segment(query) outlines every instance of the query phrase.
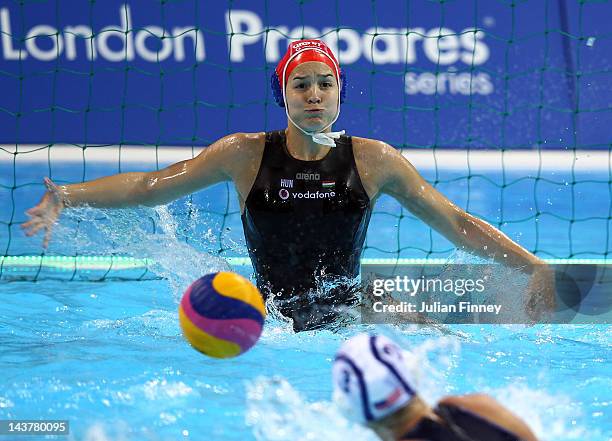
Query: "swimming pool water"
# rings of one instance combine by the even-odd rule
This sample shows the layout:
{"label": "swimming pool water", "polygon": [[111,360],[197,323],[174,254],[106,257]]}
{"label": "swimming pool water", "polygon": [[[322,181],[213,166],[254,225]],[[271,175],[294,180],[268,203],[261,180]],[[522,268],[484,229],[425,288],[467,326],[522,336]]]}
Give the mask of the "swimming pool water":
{"label": "swimming pool water", "polygon": [[445,394],[485,391],[491,393],[527,420],[540,437],[547,440],[607,440],[612,434],[610,411],[612,400],[610,327],[602,325],[512,326],[448,326],[439,331],[430,328],[354,326],[335,333],[325,331],[294,334],[289,325],[277,320],[268,321],[262,339],[249,353],[232,360],[213,360],[193,350],[182,337],[177,320],[177,303],[166,281],[100,283],[22,282],[2,286],[3,312],[0,322],[0,363],[3,368],[0,408],[0,419],[69,419],[73,439],[146,440],[345,439],[349,430],[355,439],[368,439],[369,433],[356,427],[345,428],[346,422],[332,412],[330,371],[333,355],[343,339],[363,330],[379,330],[398,339],[404,347],[415,352],[420,388],[431,402]]}
{"label": "swimming pool water", "polygon": [[[572,169],[522,170],[439,170],[433,168],[419,170],[440,191],[459,206],[499,227],[514,240],[544,258],[604,258],[610,254],[612,236],[608,233],[612,227],[612,183],[608,169]],[[51,167],[45,163],[22,163],[13,177],[12,162],[0,162],[0,206],[4,208],[0,212],[0,249],[7,255],[41,254],[41,237],[25,238],[18,225],[27,219],[23,212],[35,204],[43,193],[42,177],[50,175],[59,183],[93,179],[117,172],[117,168],[104,164],[89,163],[85,166],[57,163]],[[237,197],[231,184],[222,183],[171,204],[167,216],[177,238],[201,249],[226,256],[246,255]],[[160,211],[140,209],[118,215],[114,213],[90,212],[65,218],[61,224],[68,227],[57,229],[49,250],[50,254],[100,254],[116,251],[130,239],[131,231],[137,224],[144,234],[167,233],[167,226],[160,222]],[[383,195],[377,202],[368,232],[364,257],[381,258],[410,257],[447,257],[454,250],[450,243],[400,207],[393,199]],[[152,170],[152,164],[131,165],[122,171]],[[104,217],[110,217],[110,225],[104,227]],[[84,219],[96,222],[79,222]]]}
{"label": "swimming pool water", "polygon": [[[74,211],[57,229],[49,252],[64,254],[125,254],[156,259],[156,271],[166,279],[142,281],[67,282],[43,278],[38,281],[0,281],[0,367],[0,419],[69,419],[72,440],[338,439],[373,439],[372,433],[346,422],[331,405],[331,361],[342,340],[360,331],[381,331],[396,338],[415,355],[420,390],[431,403],[442,395],[484,391],[492,394],[528,421],[539,437],[546,440],[607,440],[612,438],[612,333],[609,325],[570,325],[506,326],[458,325],[439,328],[354,326],[336,331],[293,333],[290,325],[274,318],[268,320],[261,340],[249,353],[232,360],[212,360],[191,349],[180,333],[177,314],[179,296],[189,283],[206,272],[224,268],[224,262],[213,256],[223,243],[224,255],[245,255],[236,199],[223,185],[197,195],[191,203],[179,201],[167,209],[137,209],[113,213],[87,209]],[[503,210],[499,212],[500,189],[480,177],[470,181],[470,211],[494,221],[503,217],[505,232],[528,248],[537,248],[543,257],[603,257],[610,247],[605,241],[610,201],[609,185],[585,181],[572,187],[525,180],[504,188]],[[381,200],[369,230],[367,257],[426,257],[433,248],[432,258],[451,254],[449,244],[409,217],[399,218],[400,209],[389,200]],[[0,234],[0,246],[8,254],[40,254],[40,238],[25,239],[18,228],[23,212],[40,197],[41,186],[26,185],[12,191],[0,190],[3,206],[10,201],[14,210],[1,210],[2,221],[13,223]],[[467,180],[452,181],[451,172],[438,187],[461,206],[466,206]],[[39,170],[20,176],[20,184],[39,182]],[[533,214],[536,205],[547,211],[536,230]],[[607,182],[607,172],[588,176],[591,181]],[[57,176],[70,181],[69,169],[56,168]],[[581,221],[571,223],[564,218],[574,212]],[[506,173],[507,180],[521,179],[520,173]],[[4,185],[12,182],[4,172],[0,176]],[[223,242],[219,242],[218,228],[224,229]],[[569,176],[559,173],[555,178],[562,182]],[[234,268],[248,275],[249,267]]]}

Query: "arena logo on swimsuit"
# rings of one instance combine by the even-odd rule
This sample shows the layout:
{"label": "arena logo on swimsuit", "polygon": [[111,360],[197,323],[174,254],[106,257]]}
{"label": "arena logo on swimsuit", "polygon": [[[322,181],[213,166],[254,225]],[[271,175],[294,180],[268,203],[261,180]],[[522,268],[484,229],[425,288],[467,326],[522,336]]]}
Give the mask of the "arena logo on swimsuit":
{"label": "arena logo on swimsuit", "polygon": [[300,172],[296,173],[295,178],[297,180],[316,181],[320,180],[320,175],[317,173],[298,173]]}

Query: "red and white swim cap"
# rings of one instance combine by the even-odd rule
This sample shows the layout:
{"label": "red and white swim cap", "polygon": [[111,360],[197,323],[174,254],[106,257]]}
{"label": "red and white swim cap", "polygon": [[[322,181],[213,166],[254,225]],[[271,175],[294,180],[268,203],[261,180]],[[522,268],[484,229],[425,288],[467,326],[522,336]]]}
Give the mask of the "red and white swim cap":
{"label": "red and white swim cap", "polygon": [[279,62],[275,70],[281,87],[285,87],[286,81],[293,70],[299,65],[306,62],[316,61],[324,63],[329,66],[338,82],[340,82],[340,70],[338,62],[331,50],[325,43],[319,40],[301,40],[299,41],[291,42],[286,53]]}
{"label": "red and white swim cap", "polygon": [[329,47],[322,40],[302,40],[291,42],[285,54],[279,62],[272,75],[271,84],[274,97],[277,104],[282,107],[285,107],[284,92],[287,80],[292,71],[299,65],[305,62],[314,61],[322,62],[330,67],[340,87],[340,103],[344,102],[346,95],[346,77],[344,72],[340,69],[339,64],[335,56]]}

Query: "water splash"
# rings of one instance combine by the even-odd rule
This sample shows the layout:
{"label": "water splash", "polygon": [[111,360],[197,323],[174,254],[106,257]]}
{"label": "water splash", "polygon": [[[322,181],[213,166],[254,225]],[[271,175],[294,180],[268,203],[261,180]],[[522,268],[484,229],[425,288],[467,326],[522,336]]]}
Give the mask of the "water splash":
{"label": "water splash", "polygon": [[[327,401],[309,402],[282,377],[260,377],[247,384],[247,409],[246,420],[257,440],[312,439],[341,440],[347,439],[362,440],[377,439],[372,432],[347,418],[335,404]],[[553,394],[543,390],[535,390],[520,384],[511,384],[500,388],[481,390],[496,399],[514,413],[526,421],[538,438],[544,441],[591,439],[604,439],[598,428],[587,429],[580,423],[583,413],[579,404],[563,394]],[[393,338],[402,346],[410,349],[404,358],[408,367],[413,374],[416,388],[425,401],[434,406],[444,395],[465,393],[465,391],[453,391],[449,384],[457,371],[461,345],[458,339],[452,337],[432,338],[415,345],[407,345],[406,336],[388,329],[387,335],[393,334]]]}
{"label": "water splash", "polygon": [[422,398],[432,406],[444,396],[449,394],[448,384],[454,370],[458,368],[458,362],[461,346],[460,342],[455,337],[440,337],[433,339],[427,339],[421,344],[411,348],[404,358],[407,362],[408,367],[413,374],[416,383],[415,386]]}
{"label": "water splash", "polygon": [[371,431],[344,418],[334,404],[326,401],[309,403],[284,379],[280,377],[267,378],[259,377],[253,381],[247,384],[247,405],[246,422],[252,429],[256,439],[260,441],[284,441],[289,439],[302,440],[318,439],[332,441],[345,441],[348,437],[353,441],[375,441],[379,438]]}
{"label": "water splash", "polygon": [[[93,424],[87,428],[84,435],[81,439],[83,441],[129,441],[131,438],[130,427],[128,423],[124,421],[117,421],[112,428],[102,422],[98,422]],[[75,440],[78,438],[74,438],[71,434],[70,439]],[[146,439],[152,439],[154,438],[148,437]]]}
{"label": "water splash", "polygon": [[14,404],[10,399],[6,398],[0,396],[0,408],[10,408],[14,407]]}
{"label": "water splash", "polygon": [[96,332],[103,331],[114,331],[118,335],[126,337],[134,337],[143,336],[156,338],[175,337],[180,334],[179,324],[177,318],[176,310],[166,310],[152,309],[135,316],[125,317],[118,319],[95,319],[84,322],[82,327],[82,331],[92,330]]}
{"label": "water splash", "polygon": [[525,420],[535,434],[537,438],[543,441],[600,439],[601,435],[596,429],[587,430],[578,423],[582,415],[582,409],[568,397],[560,394],[550,394],[544,391],[531,389],[527,386],[518,384],[486,391],[515,414]]}
{"label": "water splash", "polygon": [[188,285],[201,276],[212,272],[229,270],[230,266],[224,259],[213,254],[216,240],[209,227],[208,233],[199,234],[198,229],[206,219],[197,215],[191,216],[186,222],[177,218],[168,206],[159,206],[154,208],[140,207],[127,210],[105,210],[83,207],[70,210],[67,214],[67,221],[57,226],[55,233],[54,250],[66,254],[92,254],[123,255],[154,260],[155,264],[151,269],[159,276],[168,280],[176,301]]}
{"label": "water splash", "polygon": [[[309,403],[282,377],[259,377],[254,381],[247,383],[247,413],[246,420],[258,440],[311,439],[344,440],[348,436],[356,440],[378,439],[371,431],[350,420],[335,404],[326,401]],[[445,386],[457,365],[456,361],[459,355],[460,344],[456,338],[445,337],[427,340],[417,345],[407,345],[406,337],[399,334],[392,337],[403,347],[411,347],[404,358],[408,368],[414,375],[417,389],[427,401],[433,404],[442,396],[448,394]],[[299,345],[310,347],[312,338],[321,341],[321,332],[330,334],[323,337],[328,344],[331,339],[337,342],[333,347],[337,348],[346,336],[334,334],[329,331],[320,331],[316,333],[299,333]],[[348,332],[363,331],[363,327],[348,330]],[[331,377],[331,365],[326,375]],[[287,349],[287,342],[283,341],[283,346]],[[394,334],[388,329],[386,335]]]}

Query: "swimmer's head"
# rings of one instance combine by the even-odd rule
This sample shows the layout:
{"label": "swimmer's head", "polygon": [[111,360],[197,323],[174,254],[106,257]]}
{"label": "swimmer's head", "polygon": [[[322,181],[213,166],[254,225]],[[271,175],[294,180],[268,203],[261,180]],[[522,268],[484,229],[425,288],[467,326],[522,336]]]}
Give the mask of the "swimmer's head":
{"label": "swimmer's head", "polygon": [[405,362],[403,350],[387,337],[380,335],[359,334],[343,344],[336,355],[333,366],[333,378],[334,400],[339,407],[353,419],[366,423],[374,423],[392,414],[403,407],[408,405],[417,395],[413,385],[413,378]]}
{"label": "swimmer's head", "polygon": [[302,63],[311,62],[320,62],[326,64],[331,70],[340,89],[339,100],[343,103],[346,92],[346,84],[344,72],[340,69],[338,61],[331,50],[325,43],[320,40],[302,40],[291,42],[285,54],[278,64],[271,78],[272,89],[276,103],[282,107],[286,106],[285,96],[284,96],[288,78],[294,69]]}
{"label": "swimmer's head", "polygon": [[290,43],[287,51],[272,74],[272,87],[276,101],[280,105],[285,108],[286,115],[289,122],[306,136],[311,136],[314,143],[335,147],[335,142],[344,132],[331,132],[331,127],[339,117],[340,107],[345,91],[345,82],[335,56],[326,44],[319,40],[303,40]]}

